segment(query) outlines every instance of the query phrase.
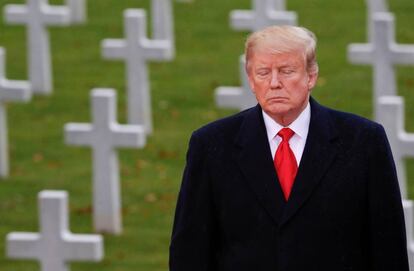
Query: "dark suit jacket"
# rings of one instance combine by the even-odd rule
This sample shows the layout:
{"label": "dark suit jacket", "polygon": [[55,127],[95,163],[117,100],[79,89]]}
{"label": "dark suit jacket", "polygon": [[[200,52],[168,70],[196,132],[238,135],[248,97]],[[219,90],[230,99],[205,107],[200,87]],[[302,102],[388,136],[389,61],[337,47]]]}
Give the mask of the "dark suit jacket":
{"label": "dark suit jacket", "polygon": [[230,117],[212,123],[196,131],[191,138],[182,184],[177,205],[170,250],[170,271],[176,271],[326,271],[352,270],[357,271],[408,271],[408,266],[404,220],[399,189],[393,160],[384,129],[380,125],[357,116],[332,110],[317,104],[311,97],[311,118],[308,137],[290,198],[285,203],[273,164],[260,106],[252,108]]}

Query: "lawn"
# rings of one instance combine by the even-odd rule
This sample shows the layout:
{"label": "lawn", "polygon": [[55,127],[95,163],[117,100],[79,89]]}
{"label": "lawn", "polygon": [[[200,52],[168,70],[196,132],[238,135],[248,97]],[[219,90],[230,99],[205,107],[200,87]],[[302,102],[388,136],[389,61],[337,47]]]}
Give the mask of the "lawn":
{"label": "lawn", "polygon": [[[175,204],[184,165],[188,140],[192,131],[201,125],[236,112],[217,108],[214,103],[214,89],[219,85],[239,86],[238,57],[242,53],[247,32],[237,32],[230,29],[228,15],[232,9],[250,9],[250,0],[175,0],[174,6],[176,45],[176,58],[170,62],[149,64],[151,85],[154,131],[143,150],[120,150],[123,221],[124,231],[118,236],[104,234],[105,258],[101,263],[72,263],[71,270],[127,271],[131,270],[160,271],[168,270],[168,248]],[[88,0],[88,20],[86,24],[67,27],[50,27],[53,66],[54,90],[52,96],[36,96],[27,104],[8,104],[8,112],[11,176],[0,183],[0,269],[6,271],[25,271],[40,270],[36,262],[7,259],[5,255],[5,236],[12,231],[38,231],[37,193],[45,189],[67,190],[69,194],[71,231],[75,233],[92,233],[91,206],[91,152],[89,148],[68,146],[64,144],[63,126],[67,122],[90,122],[90,90],[97,87],[117,89],[118,121],[125,124],[125,64],[121,61],[111,61],[101,58],[100,42],[106,38],[123,38],[123,11],[128,8],[148,8],[149,0]],[[366,41],[366,9],[363,0],[341,0],[287,0],[288,10],[297,12],[300,24],[313,30],[319,38],[318,56],[320,68],[320,79],[312,95],[323,104],[370,118],[372,110],[372,69],[368,66],[354,66],[346,60],[347,44]],[[23,80],[27,78],[25,26],[5,25],[2,11],[0,17],[0,43],[7,51],[7,78]],[[389,7],[396,17],[396,36],[399,43],[414,43],[413,20],[414,4],[407,0],[393,0]],[[398,67],[398,92],[406,98],[406,127],[409,132],[414,130],[414,67]],[[408,180],[414,179],[414,159],[408,161]],[[9,3],[23,3],[23,0],[0,0],[0,8]],[[409,185],[410,198],[414,197],[413,180]],[[52,0],[52,4],[62,4],[64,0]]]}

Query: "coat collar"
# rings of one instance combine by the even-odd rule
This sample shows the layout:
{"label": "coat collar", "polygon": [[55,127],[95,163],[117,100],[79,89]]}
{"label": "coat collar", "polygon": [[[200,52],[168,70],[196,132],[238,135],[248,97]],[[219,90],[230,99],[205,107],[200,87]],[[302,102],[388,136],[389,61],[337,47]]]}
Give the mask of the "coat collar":
{"label": "coat collar", "polygon": [[256,107],[249,110],[246,115],[235,141],[235,145],[238,146],[235,159],[244,175],[245,179],[260,203],[277,224],[283,211],[284,203],[283,195],[278,181],[276,172],[274,168],[272,157],[261,110],[261,108],[258,104]]}
{"label": "coat collar", "polygon": [[289,200],[285,203],[276,173],[274,167],[261,110],[259,105],[247,112],[243,123],[235,141],[235,145],[239,148],[235,158],[249,185],[256,195],[259,201],[276,223],[280,226],[288,221],[310,197],[313,191],[318,184],[333,161],[337,153],[337,148],[335,142],[337,135],[329,113],[328,109],[318,104],[313,98],[310,99],[311,109],[311,118],[308,136],[298,172]]}
{"label": "coat collar", "polygon": [[321,180],[336,156],[338,151],[338,141],[336,139],[338,135],[327,108],[321,106],[311,98],[311,118],[309,132],[301,162],[290,197],[288,201],[280,222],[282,224],[287,222],[311,196],[313,191]]}

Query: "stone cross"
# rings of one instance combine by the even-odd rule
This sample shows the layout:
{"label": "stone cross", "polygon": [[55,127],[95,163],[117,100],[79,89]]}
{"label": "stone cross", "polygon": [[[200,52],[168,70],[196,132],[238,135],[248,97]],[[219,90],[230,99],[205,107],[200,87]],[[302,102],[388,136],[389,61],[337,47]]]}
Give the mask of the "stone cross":
{"label": "stone cross", "polygon": [[81,24],[86,22],[87,18],[86,5],[85,0],[65,0],[65,4],[68,8],[70,13],[71,21],[72,23],[77,24]]}
{"label": "stone cross", "polygon": [[414,227],[413,212],[414,210],[413,205],[413,201],[411,200],[402,200],[404,212],[405,220],[406,233],[407,245],[407,249],[409,262],[409,266],[413,268],[414,262],[414,244],[413,231]]}
{"label": "stone cross", "polygon": [[152,33],[152,38],[158,40],[165,40],[170,42],[172,47],[171,49],[173,54],[175,51],[175,47],[174,26],[172,6],[171,0],[151,0]]}
{"label": "stone cross", "polygon": [[404,158],[410,157],[414,157],[414,134],[406,132],[404,126],[405,122],[404,113],[404,102],[402,97],[396,96],[384,96],[379,98],[379,110],[378,121],[384,126],[392,151],[396,166],[402,198],[407,199],[406,183],[406,170]]}
{"label": "stone cross", "polygon": [[174,53],[172,41],[163,39],[161,40],[151,40],[146,37],[146,14],[144,10],[138,9],[127,9],[124,14],[126,38],[122,40],[107,39],[103,41],[102,46],[104,58],[111,59],[121,59],[126,62],[127,70],[127,96],[128,110],[127,115],[128,123],[132,124],[143,125],[145,130],[146,134],[151,134],[152,130],[151,103],[148,72],[146,63],[150,60],[160,61],[172,59]]}
{"label": "stone cross", "polygon": [[66,143],[71,145],[88,146],[92,147],[93,157],[93,210],[94,226],[96,231],[117,234],[121,233],[122,229],[121,214],[121,204],[119,182],[119,163],[116,148],[123,147],[129,147],[140,148],[144,146],[146,141],[145,132],[142,126],[136,125],[121,125],[116,122],[116,95],[114,89],[94,89],[91,94],[92,104],[92,124],[80,123],[69,123],[65,125],[65,139]]}
{"label": "stone cross", "polygon": [[241,55],[239,59],[239,68],[240,76],[242,83],[242,87],[218,87],[215,91],[215,96],[216,104],[220,107],[225,108],[229,108],[243,110],[251,107],[257,104],[256,99],[249,85],[248,78],[245,68],[245,56]]}
{"label": "stone cross", "polygon": [[25,102],[31,99],[31,94],[30,87],[29,83],[25,81],[21,81],[11,80],[6,79],[5,64],[5,60],[6,56],[5,51],[1,46],[0,48],[0,179],[8,177],[9,173],[8,145],[7,132],[7,115],[5,106],[7,102],[20,101]]}
{"label": "stone cross", "polygon": [[388,7],[385,0],[366,0],[367,4],[367,13],[368,37],[368,41],[372,41],[373,39],[374,26],[373,15],[379,12],[388,12]]}
{"label": "stone cross", "polygon": [[281,11],[286,10],[285,0],[267,0],[268,2],[269,8],[273,10],[279,10]]}
{"label": "stone cross", "polygon": [[68,197],[66,191],[48,191],[46,190],[39,193],[38,197],[40,213],[39,215],[40,225],[40,233],[8,233],[6,248],[8,257],[16,259],[30,259],[40,261],[42,271],[69,271],[68,263],[74,261],[100,261],[103,257],[103,241],[101,236],[97,235],[74,234],[69,231],[68,212]]}
{"label": "stone cross", "polygon": [[29,57],[28,73],[33,92],[40,94],[50,94],[52,91],[52,76],[49,37],[48,26],[67,26],[74,22],[78,22],[83,19],[81,14],[85,10],[79,7],[83,0],[67,0],[72,8],[76,7],[77,11],[71,11],[67,6],[53,6],[48,4],[48,0],[27,0],[27,5],[19,5],[11,4],[5,6],[5,21],[11,24],[22,24],[27,25],[28,55]]}
{"label": "stone cross", "polygon": [[253,0],[253,11],[239,10],[235,10],[230,13],[230,22],[233,29],[238,30],[244,30],[255,31],[271,25],[296,25],[297,19],[296,13],[292,12],[288,12],[282,9],[274,9],[284,7],[284,1],[280,0],[276,2],[273,0]]}
{"label": "stone cross", "polygon": [[367,2],[368,10],[370,13],[381,12],[386,12],[388,11],[388,7],[386,1],[387,0],[366,0]]}
{"label": "stone cross", "polygon": [[379,97],[387,95],[397,95],[394,67],[395,64],[402,64],[407,65],[414,64],[414,45],[401,45],[396,43],[394,37],[394,17],[389,13],[375,13],[373,16],[374,25],[372,35],[372,41],[367,44],[351,44],[348,48],[348,58],[352,63],[359,64],[370,64],[374,66],[374,92],[374,116],[375,120],[378,120],[378,101]]}

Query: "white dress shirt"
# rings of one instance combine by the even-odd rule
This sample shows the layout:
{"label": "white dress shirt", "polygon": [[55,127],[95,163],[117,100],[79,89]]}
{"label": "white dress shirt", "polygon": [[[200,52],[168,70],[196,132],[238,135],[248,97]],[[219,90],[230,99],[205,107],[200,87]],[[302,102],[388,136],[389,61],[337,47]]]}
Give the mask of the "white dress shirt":
{"label": "white dress shirt", "polygon": [[[289,128],[294,131],[294,134],[289,141],[290,148],[291,148],[295,156],[298,165],[299,167],[308,134],[311,114],[309,101],[306,107],[298,117],[298,118],[291,123],[287,128]],[[262,109],[262,112],[266,129],[270,147],[271,154],[274,159],[276,151],[282,139],[281,137],[277,135],[280,130],[285,127],[279,124],[274,120],[266,113]]]}

